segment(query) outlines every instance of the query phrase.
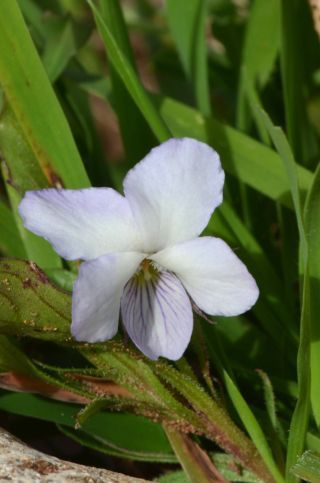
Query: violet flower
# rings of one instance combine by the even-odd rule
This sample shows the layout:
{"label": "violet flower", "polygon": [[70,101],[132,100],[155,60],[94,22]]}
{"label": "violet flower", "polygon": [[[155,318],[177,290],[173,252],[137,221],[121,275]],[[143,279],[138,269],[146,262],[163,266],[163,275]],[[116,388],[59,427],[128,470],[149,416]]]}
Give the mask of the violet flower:
{"label": "violet flower", "polygon": [[204,312],[211,315],[234,316],[249,310],[259,297],[257,285],[245,266],[223,240],[213,237],[199,237],[209,220],[213,211],[222,201],[224,174],[217,153],[205,144],[188,138],[170,140],[153,149],[142,161],[129,171],[124,181],[124,196],[109,188],[92,188],[79,190],[49,189],[27,192],[18,209],[27,229],[48,240],[59,254],[67,260],[84,259],[73,289],[71,333],[79,341],[95,342],[109,340],[117,333],[120,308],[124,328],[138,348],[152,360],[162,356],[175,361],[181,357],[189,343],[193,327],[192,301]]}

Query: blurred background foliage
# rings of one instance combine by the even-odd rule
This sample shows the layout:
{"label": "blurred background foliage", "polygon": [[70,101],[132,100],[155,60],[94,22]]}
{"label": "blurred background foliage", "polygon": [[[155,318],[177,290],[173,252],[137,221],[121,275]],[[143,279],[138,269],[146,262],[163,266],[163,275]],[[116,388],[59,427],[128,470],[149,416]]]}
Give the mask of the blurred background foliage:
{"label": "blurred background foliage", "polygon": [[[164,483],[203,480],[183,465],[183,458],[162,422],[175,421],[178,413],[184,423],[177,429],[195,434],[193,451],[206,450],[223,481],[257,481],[257,477],[239,467],[237,455],[224,455],[195,418],[202,387],[246,434],[266,466],[271,481],[297,481],[305,474],[291,469],[305,449],[320,453],[320,343],[320,176],[319,172],[320,96],[319,2],[299,0],[102,0],[98,2],[79,0],[3,0],[0,7],[0,149],[1,157],[0,214],[0,316],[0,395],[1,423],[26,440],[56,454],[147,478],[160,477]],[[25,191],[49,187],[81,188],[91,186],[111,186],[121,191],[124,174],[154,146],[170,137],[190,136],[208,143],[219,152],[227,176],[223,202],[210,221],[204,234],[220,236],[231,245],[256,279],[262,295],[250,314],[227,319],[216,317],[212,326],[198,316],[193,339],[185,357],[175,365],[161,362],[159,367],[144,360],[118,337],[116,341],[97,348],[73,343],[69,338],[70,294],[79,264],[63,262],[45,241],[24,230],[16,209]],[[200,388],[192,402],[186,400],[190,382]],[[156,390],[158,398],[141,398],[141,387]],[[54,442],[63,439],[66,449],[64,455]],[[185,386],[175,379],[177,373],[186,378]],[[92,402],[79,414],[79,404]],[[178,460],[186,472],[176,472]],[[134,402],[125,391],[135,392]],[[91,450],[83,450],[72,440]],[[129,361],[138,361],[134,368]]]}

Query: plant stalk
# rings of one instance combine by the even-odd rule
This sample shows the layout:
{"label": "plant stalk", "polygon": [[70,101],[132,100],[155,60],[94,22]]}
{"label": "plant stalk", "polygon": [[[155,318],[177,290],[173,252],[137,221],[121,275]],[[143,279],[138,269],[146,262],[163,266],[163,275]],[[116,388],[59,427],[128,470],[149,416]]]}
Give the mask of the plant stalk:
{"label": "plant stalk", "polygon": [[219,472],[209,457],[190,437],[171,428],[164,424],[162,424],[171,445],[183,469],[192,483],[210,483],[214,482],[219,483],[227,483],[227,481]]}

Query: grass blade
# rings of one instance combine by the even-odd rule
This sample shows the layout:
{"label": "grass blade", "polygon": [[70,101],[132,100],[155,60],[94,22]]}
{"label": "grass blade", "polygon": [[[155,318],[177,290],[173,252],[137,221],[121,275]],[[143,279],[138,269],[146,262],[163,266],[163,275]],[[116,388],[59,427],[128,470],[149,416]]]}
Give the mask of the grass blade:
{"label": "grass blade", "polygon": [[265,436],[260,426],[253,413],[228,373],[224,369],[224,381],[230,398],[243,424],[264,461],[276,482],[284,482],[284,478],[282,476],[273,459],[271,451]]}
{"label": "grass blade", "polygon": [[[261,88],[266,84],[273,70],[275,61],[278,55],[280,39],[280,5],[278,0],[270,0],[266,2],[263,0],[255,0],[250,11],[250,16],[247,25],[245,41],[243,52],[243,61],[249,78]],[[263,55],[260,54],[263,50]]]}
{"label": "grass blade", "polygon": [[291,467],[302,453],[304,449],[310,414],[310,387],[311,383],[310,362],[310,344],[311,340],[310,313],[310,290],[308,248],[308,244],[303,221],[301,206],[300,194],[298,184],[297,167],[289,144],[283,132],[279,127],[275,127],[266,113],[262,111],[261,116],[264,121],[273,142],[283,161],[287,173],[296,216],[299,233],[300,266],[303,278],[302,289],[302,303],[300,323],[300,342],[298,352],[297,366],[298,388],[298,400],[291,420],[288,444],[286,471],[286,482],[293,483],[297,481],[296,477],[290,472]]}
{"label": "grass blade", "polygon": [[[312,158],[318,154],[318,148],[314,133],[309,121],[307,111],[306,94],[312,73],[310,64],[313,55],[317,66],[318,64],[319,49],[314,52],[314,46],[318,45],[313,28],[308,2],[302,2],[299,0],[281,0],[281,70],[285,109],[286,125],[286,129],[288,133],[288,138],[296,159],[302,164],[307,164]],[[307,57],[304,52],[308,52]]]}
{"label": "grass blade", "polygon": [[308,272],[305,272],[302,296],[302,303],[300,329],[300,341],[298,353],[297,367],[298,381],[298,398],[291,421],[287,451],[286,470],[286,481],[289,483],[297,483],[298,479],[291,473],[291,467],[296,463],[297,459],[302,453],[305,446],[305,442],[308,426],[310,414],[310,289]]}
{"label": "grass blade", "polygon": [[315,173],[313,182],[308,196],[306,202],[304,215],[306,234],[308,242],[309,254],[310,295],[311,302],[310,309],[311,339],[311,401],[314,418],[319,428],[320,425],[320,409],[319,405],[320,397],[320,329],[319,325],[320,303],[319,292],[320,294],[320,164]]}
{"label": "grass blade", "polygon": [[281,128],[274,126],[266,112],[261,111],[261,116],[269,133],[273,143],[282,159],[287,175],[290,187],[293,204],[296,216],[299,233],[303,266],[305,267],[307,263],[308,253],[307,242],[303,222],[302,215],[300,194],[298,176],[297,166],[295,161],[289,144]]}
{"label": "grass blade", "polygon": [[205,115],[210,115],[210,101],[208,79],[207,57],[205,37],[206,0],[188,0],[188,3],[183,0],[167,0],[166,4],[167,16],[170,29],[176,44],[181,61],[188,78],[192,84],[194,89],[197,105],[200,111]]}
{"label": "grass blade", "polygon": [[[126,157],[129,161],[129,166],[131,166],[143,158],[147,150],[157,143],[148,125],[124,84],[121,78],[114,67],[110,64],[110,74],[112,86],[112,90],[111,101],[115,109],[117,115],[126,152]],[[112,35],[129,63],[137,74],[134,58],[121,8],[118,0],[101,0],[101,14]],[[143,131],[144,135],[140,136]]]}
{"label": "grass blade", "polygon": [[153,132],[159,141],[164,141],[171,137],[170,131],[158,112],[152,101],[139,80],[134,69],[118,45],[115,39],[103,18],[91,0],[87,0],[93,12],[98,29],[99,30],[105,44],[110,61],[116,70],[133,99],[143,114]]}
{"label": "grass blade", "polygon": [[61,108],[56,98],[45,71],[34,46],[20,11],[16,0],[2,0],[0,8],[0,43],[1,47],[0,66],[0,82],[11,106],[28,142],[44,171],[50,173],[53,169],[67,188],[82,188],[90,185],[89,181],[73,139],[71,132]]}
{"label": "grass blade", "polygon": [[[243,50],[242,51],[242,67],[240,76],[237,109],[237,124],[240,129],[248,132],[251,121],[251,114],[248,108],[248,103],[246,98],[248,86],[252,87],[252,91],[256,88],[259,90],[265,86],[272,72],[279,51],[280,35],[280,4],[278,0],[271,0],[267,2],[264,0],[255,0],[251,6],[249,18],[247,24]],[[263,55],[260,54],[263,50]]]}
{"label": "grass blade", "polygon": [[44,52],[42,58],[43,63],[49,78],[52,84],[55,82],[67,66],[69,62],[86,41],[91,31],[84,25],[77,25],[72,19],[59,19],[60,21],[56,23],[55,28],[49,37],[47,37]]}

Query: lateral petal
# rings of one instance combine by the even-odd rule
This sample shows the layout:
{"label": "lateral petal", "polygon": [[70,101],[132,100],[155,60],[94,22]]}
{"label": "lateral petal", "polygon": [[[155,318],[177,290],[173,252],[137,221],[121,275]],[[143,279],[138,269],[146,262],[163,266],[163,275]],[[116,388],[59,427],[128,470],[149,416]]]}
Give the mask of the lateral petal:
{"label": "lateral petal", "polygon": [[245,266],[224,241],[218,238],[210,237],[200,237],[166,249],[154,255],[149,257],[160,265],[176,274],[193,300],[201,310],[211,315],[234,316],[247,311],[254,305],[259,295],[259,291],[255,281]]}
{"label": "lateral petal", "polygon": [[130,251],[139,250],[141,244],[135,223],[127,200],[111,188],[91,188],[80,190],[48,189],[27,192],[19,206],[19,212],[27,229],[48,240],[62,257],[69,260],[80,259],[89,260],[113,251]]}
{"label": "lateral petal", "polygon": [[191,239],[200,234],[207,224],[213,211],[222,201],[222,192],[224,180],[224,173],[221,166],[218,154],[206,144],[189,138],[172,139],[151,150],[149,154],[128,173],[124,181],[124,193],[130,204],[133,214],[142,236],[144,250],[152,253],[172,245]]}
{"label": "lateral petal", "polygon": [[152,280],[140,282],[133,278],[126,285],[121,301],[121,311],[123,324],[130,337],[138,348],[150,359],[156,359],[160,356],[173,360],[180,359],[187,347],[191,337],[193,325],[193,315],[190,301],[181,283],[175,275],[168,272],[162,272],[156,281]]}
{"label": "lateral petal", "polygon": [[79,341],[94,342],[100,342],[111,338],[117,333],[121,297],[125,285],[135,272],[145,255],[134,252],[126,252],[124,253],[112,253],[100,257],[94,260],[82,263],[80,267],[79,275],[74,286],[72,302],[72,319],[71,332],[75,339]]}

